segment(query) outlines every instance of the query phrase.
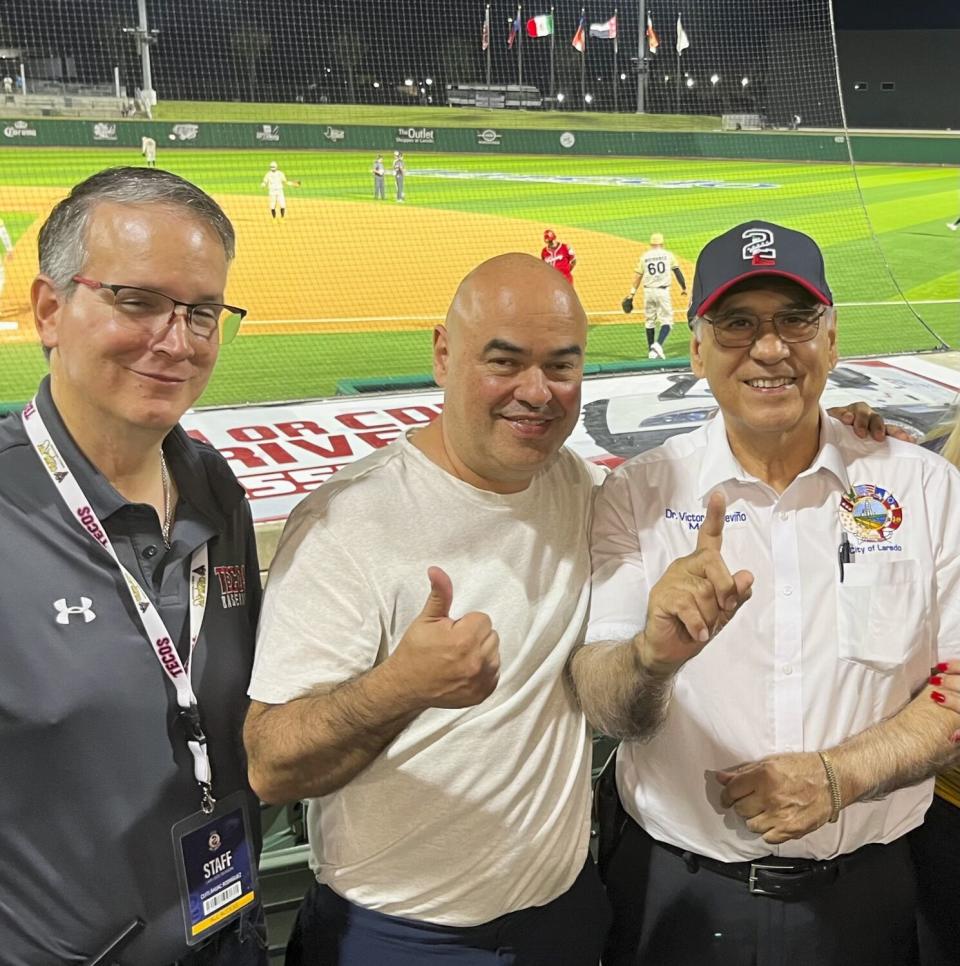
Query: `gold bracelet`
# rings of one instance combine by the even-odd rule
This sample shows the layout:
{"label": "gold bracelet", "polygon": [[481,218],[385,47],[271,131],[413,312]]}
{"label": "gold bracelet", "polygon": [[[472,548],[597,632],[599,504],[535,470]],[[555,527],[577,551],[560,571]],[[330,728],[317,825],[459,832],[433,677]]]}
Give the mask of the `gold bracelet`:
{"label": "gold bracelet", "polygon": [[842,800],[840,786],[832,761],[825,752],[818,752],[826,773],[828,781],[831,799],[831,804],[832,808],[829,823],[837,823],[842,806]]}

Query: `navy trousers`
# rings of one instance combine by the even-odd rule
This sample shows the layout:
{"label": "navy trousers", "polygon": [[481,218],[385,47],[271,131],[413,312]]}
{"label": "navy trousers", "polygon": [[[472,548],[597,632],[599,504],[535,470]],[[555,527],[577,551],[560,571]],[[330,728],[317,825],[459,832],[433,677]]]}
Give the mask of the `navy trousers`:
{"label": "navy trousers", "polygon": [[592,860],[588,862],[570,889],[551,903],[510,913],[482,925],[465,928],[442,926],[382,914],[350,903],[324,885],[317,883],[305,897],[287,948],[286,966],[442,966],[598,966],[610,919],[609,907]]}

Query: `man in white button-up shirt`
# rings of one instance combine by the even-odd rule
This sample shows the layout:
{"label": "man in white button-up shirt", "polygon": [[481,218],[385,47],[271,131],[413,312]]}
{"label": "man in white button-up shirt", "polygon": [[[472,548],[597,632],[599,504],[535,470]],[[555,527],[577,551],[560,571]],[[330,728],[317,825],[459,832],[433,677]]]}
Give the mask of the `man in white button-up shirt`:
{"label": "man in white button-up shirt", "polygon": [[[596,727],[629,739],[619,750],[616,774],[624,831],[605,868],[616,921],[603,966],[732,966],[790,962],[791,966],[903,966],[916,961],[912,873],[904,835],[921,822],[931,798],[932,774],[958,757],[949,739],[960,716],[931,702],[927,676],[937,662],[960,657],[960,533],[951,518],[960,502],[960,474],[937,455],[894,440],[878,443],[857,439],[818,406],[828,372],[836,362],[836,319],[819,249],[810,237],[769,223],[752,221],[709,242],[698,260],[691,309],[693,371],[707,380],[722,412],[710,425],[636,458],[607,478],[596,506],[592,535],[593,595],[588,643],[572,656],[569,668],[581,705]],[[693,573],[679,599],[665,600],[654,584],[678,565]],[[742,599],[752,579],[752,598],[737,613],[729,597]]]}

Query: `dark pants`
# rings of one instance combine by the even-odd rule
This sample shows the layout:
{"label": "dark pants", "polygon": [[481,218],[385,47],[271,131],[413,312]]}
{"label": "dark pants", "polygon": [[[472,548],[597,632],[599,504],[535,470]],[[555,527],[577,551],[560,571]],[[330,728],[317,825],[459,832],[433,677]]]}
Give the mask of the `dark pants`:
{"label": "dark pants", "polygon": [[920,960],[922,966],[955,966],[960,960],[960,855],[960,808],[935,795],[923,824],[907,835],[915,867],[917,883]]}
{"label": "dark pants", "polygon": [[354,905],[319,883],[307,893],[287,948],[286,966],[484,966],[597,966],[610,921],[609,907],[592,861],[588,862],[570,889],[548,905],[520,910],[475,927],[448,927],[385,915]]}
{"label": "dark pants", "polygon": [[268,958],[263,909],[258,903],[251,912],[245,912],[239,919],[222,930],[207,942],[179,960],[173,966],[267,966]]}
{"label": "dark pants", "polygon": [[750,893],[746,884],[699,866],[656,844],[635,822],[629,820],[607,871],[607,887],[615,915],[610,940],[603,956],[603,966],[916,966],[915,889],[908,846],[904,838],[887,846],[868,846],[840,860],[838,875],[803,899],[786,900]]}

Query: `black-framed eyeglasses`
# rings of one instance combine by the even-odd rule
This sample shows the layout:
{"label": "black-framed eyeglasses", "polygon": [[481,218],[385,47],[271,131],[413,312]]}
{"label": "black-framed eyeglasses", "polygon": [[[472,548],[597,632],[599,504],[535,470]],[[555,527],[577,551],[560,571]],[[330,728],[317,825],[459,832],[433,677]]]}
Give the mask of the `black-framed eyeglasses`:
{"label": "black-framed eyeglasses", "polygon": [[117,319],[153,333],[168,323],[180,308],[185,309],[185,320],[188,330],[197,337],[206,340],[216,339],[221,346],[233,341],[247,312],[242,308],[214,302],[186,303],[178,301],[163,293],[144,288],[106,283],[76,275],[71,280],[94,290],[109,290],[113,295],[113,304]]}
{"label": "black-framed eyeglasses", "polygon": [[713,327],[716,342],[722,347],[743,348],[750,346],[758,339],[764,322],[770,321],[779,339],[784,343],[793,344],[809,341],[815,337],[827,306],[807,309],[785,309],[768,316],[761,316],[742,310],[735,310],[713,318],[703,315],[702,319]]}

